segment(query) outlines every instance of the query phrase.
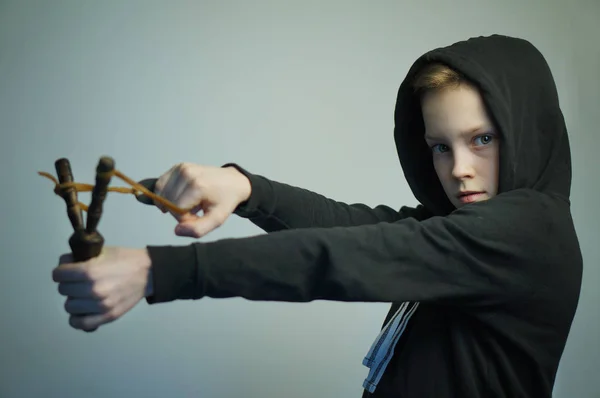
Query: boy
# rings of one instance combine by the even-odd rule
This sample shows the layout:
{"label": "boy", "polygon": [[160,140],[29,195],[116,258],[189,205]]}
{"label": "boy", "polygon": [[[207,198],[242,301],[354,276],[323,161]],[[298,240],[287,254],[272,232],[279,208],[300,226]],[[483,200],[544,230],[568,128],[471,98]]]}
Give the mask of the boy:
{"label": "boy", "polygon": [[[399,90],[395,114],[395,141],[404,174],[420,205],[395,210],[387,206],[346,205],[311,192],[254,175],[233,163],[220,168],[186,164],[176,166],[159,178],[155,192],[182,208],[195,207],[195,211],[178,218],[177,235],[200,237],[219,226],[232,213],[249,219],[269,234],[240,239],[230,239],[180,246],[149,246],[144,249],[107,248],[101,256],[88,262],[72,264],[67,254],[53,273],[61,294],[68,296],[66,307],[73,327],[88,331],[120,317],[144,297],[150,304],[182,299],[241,297],[248,299],[304,302],[318,299],[393,303],[380,333],[363,363],[371,369],[364,383],[364,397],[551,397],[554,380],[578,301],[583,261],[570,213],[571,166],[568,138],[551,72],[541,54],[525,40],[495,35],[474,38],[426,53],[413,64]],[[192,214],[202,208],[203,218]]]}

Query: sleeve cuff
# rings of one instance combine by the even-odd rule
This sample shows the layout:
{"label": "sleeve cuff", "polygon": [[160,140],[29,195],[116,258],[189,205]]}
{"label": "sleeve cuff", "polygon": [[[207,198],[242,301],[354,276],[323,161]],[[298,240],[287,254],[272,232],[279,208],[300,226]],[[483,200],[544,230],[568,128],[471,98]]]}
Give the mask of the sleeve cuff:
{"label": "sleeve cuff", "polygon": [[251,186],[251,194],[248,200],[239,204],[237,208],[234,210],[234,214],[244,218],[253,218],[265,215],[261,208],[265,208],[265,201],[272,197],[272,187],[268,180],[261,176],[251,173],[237,164],[235,163],[227,163],[220,167],[233,167],[249,179]]}
{"label": "sleeve cuff", "polygon": [[205,292],[204,283],[205,279],[199,266],[198,261],[198,252],[200,244],[193,244],[185,246],[146,246],[151,260],[151,265],[153,280],[153,294],[145,298],[148,304],[162,303],[176,300],[193,299],[198,299],[203,297]]}

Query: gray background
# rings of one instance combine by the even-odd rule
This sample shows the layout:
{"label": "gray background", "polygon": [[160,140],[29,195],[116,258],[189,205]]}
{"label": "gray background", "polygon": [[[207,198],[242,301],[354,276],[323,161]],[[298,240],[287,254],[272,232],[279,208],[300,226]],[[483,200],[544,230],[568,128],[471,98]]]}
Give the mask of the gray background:
{"label": "gray background", "polygon": [[[388,304],[314,302],[309,304],[259,303],[238,299],[179,302],[149,307],[143,302],[124,317],[90,335],[71,329],[51,275],[71,233],[62,200],[54,195],[52,183],[36,174],[43,170],[54,174],[53,161],[62,156],[70,158],[77,181],[92,182],[99,156],[114,156],[118,169],[134,179],[157,176],[181,160],[217,166],[232,160],[259,174],[316,191],[338,200],[395,206],[416,203],[402,175],[393,144],[393,110],[397,88],[414,59],[424,51],[472,36],[500,33],[528,38],[545,54],[554,73],[571,136],[574,159],[573,212],[585,260],[584,283],[580,305],[556,383],[555,397],[600,397],[598,295],[600,249],[598,243],[598,187],[600,32],[599,1],[419,1],[270,1],[237,1],[0,1],[0,76],[1,186],[0,397],[58,397],[358,397],[367,369],[360,362],[377,334]],[[173,235],[174,220],[153,208],[138,204],[132,195],[110,194],[100,228],[109,245],[141,247],[147,244],[189,244],[191,240]],[[234,217],[205,240],[262,233],[248,222]],[[81,194],[82,201],[89,202],[90,194]],[[127,185],[118,179],[112,185]]]}

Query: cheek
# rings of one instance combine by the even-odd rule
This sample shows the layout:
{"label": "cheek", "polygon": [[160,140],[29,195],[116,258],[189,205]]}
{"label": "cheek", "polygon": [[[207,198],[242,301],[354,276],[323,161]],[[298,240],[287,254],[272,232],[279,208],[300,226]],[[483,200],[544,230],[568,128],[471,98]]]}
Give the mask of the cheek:
{"label": "cheek", "polygon": [[491,151],[485,155],[487,156],[483,156],[478,159],[477,169],[477,173],[488,181],[489,184],[493,185],[497,185],[499,174],[499,161],[497,151]]}
{"label": "cheek", "polygon": [[449,156],[434,156],[433,165],[434,165],[434,169],[441,183],[445,186],[451,176],[451,164]]}
{"label": "cheek", "polygon": [[497,146],[496,146],[490,150],[488,155],[485,160],[486,164],[485,166],[489,176],[492,177],[497,177],[499,169],[499,151]]}

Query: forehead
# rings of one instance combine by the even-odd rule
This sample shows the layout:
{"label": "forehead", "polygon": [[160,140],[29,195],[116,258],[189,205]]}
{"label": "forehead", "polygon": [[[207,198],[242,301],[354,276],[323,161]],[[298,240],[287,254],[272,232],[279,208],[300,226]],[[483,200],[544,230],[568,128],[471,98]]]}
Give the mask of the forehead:
{"label": "forehead", "polygon": [[491,123],[486,110],[482,99],[477,89],[467,85],[461,85],[460,87],[428,92],[422,98],[421,103],[426,135],[431,136],[443,136],[461,134],[491,128]]}

